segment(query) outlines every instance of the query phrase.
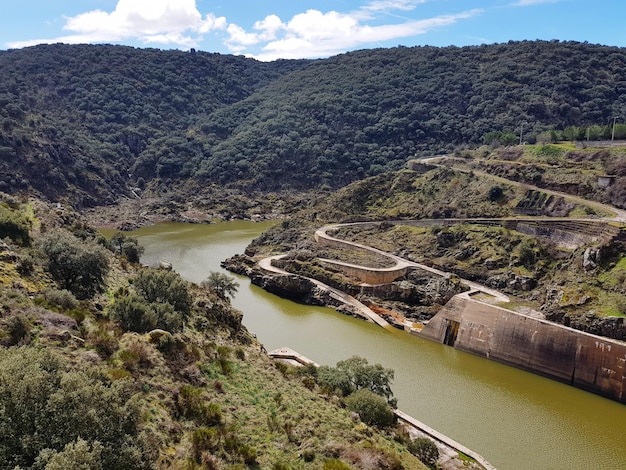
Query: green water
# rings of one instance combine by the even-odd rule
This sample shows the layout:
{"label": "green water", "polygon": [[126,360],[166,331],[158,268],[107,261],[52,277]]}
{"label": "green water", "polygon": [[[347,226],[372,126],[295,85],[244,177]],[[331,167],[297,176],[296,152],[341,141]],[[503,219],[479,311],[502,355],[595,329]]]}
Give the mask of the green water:
{"label": "green water", "polygon": [[[330,309],[300,305],[274,296],[250,284],[247,278],[236,276],[241,286],[233,304],[244,312],[244,323],[270,350],[283,346],[289,346],[319,363],[334,365],[337,361],[356,354],[395,370],[394,391],[399,400],[399,408],[481,454],[500,470],[553,470],[626,469],[626,446],[622,441],[626,434],[626,406],[550,380],[473,356],[433,342],[410,336],[400,331],[388,331],[371,324],[339,314]],[[162,224],[132,232],[146,248],[142,261],[148,265],[166,259],[186,278],[197,283],[205,279],[210,271],[218,271],[220,261],[243,250],[250,241],[271,224],[239,221],[208,225]]]}

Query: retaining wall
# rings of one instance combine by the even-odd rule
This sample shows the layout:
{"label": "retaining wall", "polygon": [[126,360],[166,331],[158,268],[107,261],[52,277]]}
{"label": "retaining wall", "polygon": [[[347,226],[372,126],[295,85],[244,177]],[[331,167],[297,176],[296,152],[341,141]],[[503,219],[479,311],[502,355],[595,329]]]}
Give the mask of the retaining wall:
{"label": "retaining wall", "polygon": [[418,335],[452,346],[458,349],[549,377],[621,402],[626,403],[626,343],[593,335],[560,325],[513,312],[502,308],[473,300],[469,296],[461,294],[450,300]]}

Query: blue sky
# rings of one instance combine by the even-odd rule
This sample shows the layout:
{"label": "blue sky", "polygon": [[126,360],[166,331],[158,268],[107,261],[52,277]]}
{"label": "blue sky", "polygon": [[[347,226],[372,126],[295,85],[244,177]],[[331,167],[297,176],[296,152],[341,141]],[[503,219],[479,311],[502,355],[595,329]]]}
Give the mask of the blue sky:
{"label": "blue sky", "polygon": [[457,46],[499,43],[515,40],[571,40],[626,47],[626,0],[337,0],[331,1],[281,0],[0,0],[0,49],[18,48],[41,43],[103,43],[185,50],[192,48],[205,51],[244,55],[264,60],[326,57],[357,49],[414,45]]}

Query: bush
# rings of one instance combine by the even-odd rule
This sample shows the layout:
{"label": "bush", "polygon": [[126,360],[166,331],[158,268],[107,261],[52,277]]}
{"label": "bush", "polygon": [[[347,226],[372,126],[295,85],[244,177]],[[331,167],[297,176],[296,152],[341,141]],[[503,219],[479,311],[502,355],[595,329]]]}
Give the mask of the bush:
{"label": "bush", "polygon": [[338,459],[332,458],[333,459],[329,459],[324,463],[323,470],[351,470],[351,467],[342,461]]}
{"label": "bush", "polygon": [[119,349],[119,343],[113,332],[108,330],[105,325],[99,325],[98,329],[89,335],[89,342],[94,348],[99,355],[103,358],[108,358]]}
{"label": "bush", "polygon": [[101,464],[102,468],[117,470],[129,468],[140,469],[148,468],[145,452],[138,436],[139,412],[137,401],[132,398],[134,392],[126,380],[112,382],[94,372],[64,372],[64,365],[58,357],[48,352],[27,348],[13,348],[0,351],[0,396],[2,400],[2,412],[0,418],[0,468],[31,468],[36,461],[54,462],[52,468],[84,468],[73,465],[63,467],[64,463],[71,460],[101,462],[89,468],[96,468]]}
{"label": "bush", "polygon": [[383,368],[381,364],[370,365],[366,359],[358,356],[354,356],[338,363],[335,368],[324,366],[319,367],[317,374],[318,383],[324,388],[334,391],[339,391],[343,396],[347,396],[355,391],[362,390],[368,390],[387,399],[388,403],[395,408],[396,402],[390,384],[394,376],[394,370]]}
{"label": "bush", "polygon": [[58,289],[49,289],[43,292],[43,298],[50,304],[59,307],[64,310],[71,310],[77,308],[79,304],[77,300],[73,294],[69,291],[65,289],[60,290]]}
{"label": "bush", "polygon": [[439,451],[435,443],[431,439],[424,437],[418,437],[410,442],[407,447],[410,453],[417,457],[422,462],[432,468],[436,466],[439,455]]}
{"label": "bush", "polygon": [[45,468],[45,470],[65,470],[69,469],[84,470],[104,470],[101,456],[103,448],[101,444],[97,441],[90,445],[89,443],[79,437],[76,441],[67,444],[61,452],[57,452],[48,449],[41,452],[38,457],[36,463],[36,468]]}
{"label": "bush", "polygon": [[20,246],[29,246],[31,242],[30,234],[31,222],[27,216],[16,210],[12,210],[0,203],[0,239],[7,237]]}
{"label": "bush", "polygon": [[46,234],[40,245],[41,250],[46,258],[46,268],[53,278],[59,285],[61,289],[66,289],[72,292],[77,298],[82,299],[91,297],[103,289],[105,277],[109,269],[108,259],[102,247],[93,242],[80,240],[67,231],[61,230],[55,230]]}
{"label": "bush", "polygon": [[168,303],[179,313],[185,318],[190,314],[193,300],[189,292],[187,283],[182,279],[178,273],[172,271],[149,269],[143,269],[132,281],[137,293],[141,296],[149,303]]}
{"label": "bush", "polygon": [[396,421],[395,415],[386,400],[380,396],[368,390],[359,390],[345,399],[346,406],[351,410],[359,414],[360,419],[365,423],[371,426],[376,426],[382,428],[392,427]]}
{"label": "bush", "polygon": [[27,254],[25,255],[20,255],[17,261],[16,268],[17,272],[22,276],[29,276],[33,274],[35,269],[35,260],[31,255]]}
{"label": "bush", "polygon": [[178,405],[182,415],[188,418],[195,419],[207,426],[215,426],[221,424],[223,419],[221,406],[216,403],[207,403],[203,397],[203,389],[189,385],[184,385],[180,390],[178,396]]}
{"label": "bush", "polygon": [[203,452],[208,451],[215,451],[219,446],[219,436],[216,429],[212,428],[201,427],[196,429],[192,434],[192,451],[196,461],[199,461]]}
{"label": "bush", "polygon": [[30,322],[22,315],[16,315],[7,319],[5,328],[7,335],[7,341],[9,346],[17,345],[21,343],[25,343],[29,337],[31,328]]}
{"label": "bush", "polygon": [[143,333],[156,328],[158,321],[156,314],[150,307],[145,300],[133,294],[117,296],[109,309],[109,315],[111,319],[119,323],[122,328],[126,331],[133,331]]}

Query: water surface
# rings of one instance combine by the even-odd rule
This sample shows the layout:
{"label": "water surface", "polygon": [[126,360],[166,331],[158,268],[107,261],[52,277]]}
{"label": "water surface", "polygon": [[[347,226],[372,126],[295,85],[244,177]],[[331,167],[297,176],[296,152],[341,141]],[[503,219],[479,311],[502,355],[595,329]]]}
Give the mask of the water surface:
{"label": "water surface", "polygon": [[[364,321],[342,315],[330,309],[302,305],[274,296],[251,284],[247,278],[235,275],[241,286],[233,304],[244,313],[244,324],[270,350],[286,345],[321,364],[333,365],[338,361],[356,354],[395,370],[394,391],[399,400],[399,408],[481,454],[500,470],[626,470],[626,446],[622,443],[626,432],[626,406],[542,377],[476,357],[433,342],[412,336],[400,331],[388,331]],[[223,271],[219,265],[221,261],[243,250],[252,239],[270,226],[270,222],[259,223],[236,221],[207,225],[165,223],[131,232],[146,249],[142,261],[150,265],[166,259],[187,279],[197,283],[204,280],[211,271]]]}

